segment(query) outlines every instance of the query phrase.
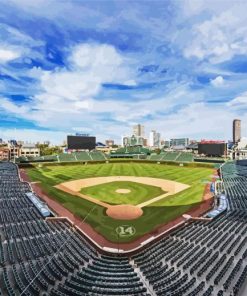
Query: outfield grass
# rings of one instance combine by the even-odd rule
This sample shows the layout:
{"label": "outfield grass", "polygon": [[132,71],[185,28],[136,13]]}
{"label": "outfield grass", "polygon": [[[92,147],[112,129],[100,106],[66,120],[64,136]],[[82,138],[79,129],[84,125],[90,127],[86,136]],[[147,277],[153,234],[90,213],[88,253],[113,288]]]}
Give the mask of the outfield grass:
{"label": "outfield grass", "polygon": [[[99,200],[103,201],[109,204],[126,204],[137,205],[165,193],[160,187],[153,186],[127,181],[116,181],[88,187],[82,188],[80,192],[87,195]],[[130,193],[117,193],[116,190],[120,188],[130,190]]]}
{"label": "outfield grass", "polygon": [[[182,167],[171,165],[163,165],[147,163],[110,163],[106,164],[96,164],[84,165],[80,164],[63,166],[55,165],[43,166],[26,170],[32,181],[40,181],[42,189],[51,197],[58,201],[65,207],[80,218],[84,218],[91,209],[93,210],[87,219],[87,223],[91,224],[95,229],[109,240],[116,242],[119,240],[123,242],[130,241],[152,230],[159,225],[167,222],[181,215],[193,207],[201,202],[203,193],[205,186],[205,181],[210,180],[213,172],[213,168],[187,167]],[[160,178],[179,182],[190,185],[190,188],[152,204],[143,208],[144,214],[138,219],[127,222],[128,225],[133,225],[136,229],[136,234],[132,237],[118,238],[115,230],[117,226],[126,224],[126,222],[112,219],[105,214],[105,208],[95,205],[88,201],[69,194],[52,187],[66,181],[95,177],[99,176],[138,176]]]}

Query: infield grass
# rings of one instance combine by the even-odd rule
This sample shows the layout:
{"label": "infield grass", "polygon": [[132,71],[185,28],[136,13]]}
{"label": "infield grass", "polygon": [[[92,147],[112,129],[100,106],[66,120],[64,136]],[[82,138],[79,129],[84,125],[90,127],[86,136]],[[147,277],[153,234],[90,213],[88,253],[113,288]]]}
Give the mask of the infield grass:
{"label": "infield grass", "polygon": [[[109,204],[126,204],[137,205],[160,195],[166,193],[159,187],[128,181],[116,181],[88,187],[82,188],[80,192],[84,194],[88,195],[94,198],[105,202]],[[126,189],[130,191],[129,193],[119,193],[115,191],[119,189]]]}
{"label": "infield grass", "polygon": [[[92,164],[84,165],[80,164],[63,166],[57,165],[44,165],[35,168],[27,169],[27,173],[32,181],[39,181],[43,191],[51,197],[59,202],[77,216],[83,219],[92,208],[93,210],[86,220],[95,230],[104,236],[109,240],[115,242],[126,242],[131,241],[144,234],[150,232],[160,225],[168,222],[181,215],[200,203],[202,200],[206,180],[210,181],[212,178],[213,168],[197,167],[182,167],[171,165],[165,165],[149,163],[119,163],[115,162],[106,164]],[[98,176],[137,176],[159,178],[175,181],[190,185],[190,188],[174,195],[169,196],[155,203],[149,205],[143,208],[143,216],[135,220],[128,221],[127,224],[136,228],[136,234],[132,237],[119,238],[116,233],[116,227],[127,223],[125,221],[115,220],[107,216],[103,207],[94,204],[86,200],[69,194],[55,188],[53,186],[67,181],[93,177]]]}

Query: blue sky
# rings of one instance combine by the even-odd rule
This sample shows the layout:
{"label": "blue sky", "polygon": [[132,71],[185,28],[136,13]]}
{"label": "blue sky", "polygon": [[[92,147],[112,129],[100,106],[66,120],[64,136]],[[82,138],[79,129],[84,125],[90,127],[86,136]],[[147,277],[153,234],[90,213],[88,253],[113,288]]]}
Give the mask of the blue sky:
{"label": "blue sky", "polygon": [[122,135],[131,133],[131,125],[141,123],[145,125],[147,135],[152,128],[160,131],[164,139],[176,137],[226,139],[231,139],[231,125],[234,118],[242,118],[243,134],[247,136],[247,23],[246,17],[247,2],[222,0],[145,1],[74,1],[52,0],[1,0],[0,21],[0,138],[15,138],[29,141],[50,140],[55,143],[64,141],[66,133],[86,132],[96,136],[101,141],[108,138],[112,138],[119,142]]}

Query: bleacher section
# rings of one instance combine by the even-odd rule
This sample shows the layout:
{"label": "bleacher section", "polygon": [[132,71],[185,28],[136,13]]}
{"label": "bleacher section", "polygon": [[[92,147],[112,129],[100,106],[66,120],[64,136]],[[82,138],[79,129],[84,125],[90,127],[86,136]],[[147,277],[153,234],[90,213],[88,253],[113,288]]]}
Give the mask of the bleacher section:
{"label": "bleacher section", "polygon": [[89,152],[84,152],[84,151],[82,152],[76,152],[74,153],[75,157],[76,160],[79,161],[91,161],[92,159],[89,154]]}
{"label": "bleacher section", "polygon": [[193,154],[191,153],[183,152],[182,151],[176,159],[176,161],[181,162],[192,162],[193,160]]}
{"label": "bleacher section", "polygon": [[44,156],[38,157],[20,157],[15,159],[16,163],[20,163],[39,162],[79,162],[98,161],[102,161],[107,160],[107,158],[105,154],[99,151],[89,152],[81,151],[83,152],[65,153],[61,153],[57,155]]}
{"label": "bleacher section", "polygon": [[131,146],[127,146],[125,147],[119,148],[111,153],[111,157],[116,157],[117,155],[121,155],[119,156],[126,154],[133,155],[142,154],[146,154],[144,155],[150,154],[150,150],[148,148]]}
{"label": "bleacher section", "polygon": [[140,296],[147,295],[146,290],[138,275],[134,270],[127,257],[120,258],[111,256],[101,255],[66,221],[46,221],[25,193],[30,192],[29,184],[19,182],[18,172],[15,165],[8,163],[0,163],[0,279],[0,295],[47,295],[114,295],[135,295]]}
{"label": "bleacher section", "polygon": [[90,152],[90,157],[91,155],[92,160],[97,161],[103,161],[107,159],[103,153],[102,152],[98,152],[96,151],[94,152]]}
{"label": "bleacher section", "polygon": [[57,155],[51,155],[47,156],[42,156],[42,157],[44,161],[50,161],[48,162],[53,161],[58,161],[58,159]]}
{"label": "bleacher section", "polygon": [[[165,161],[188,162],[193,162],[193,154],[185,152],[171,152],[173,151],[166,152],[162,152],[159,154],[154,153],[150,155],[150,150],[146,148],[140,147],[126,147],[124,148],[120,148],[118,149],[110,155],[110,158],[125,158],[142,159],[146,159],[154,161]],[[83,152],[65,153],[61,153],[57,155],[46,156],[36,157],[22,157],[16,158],[16,163],[41,162],[74,162],[103,161],[109,158],[103,153],[99,151],[94,151],[90,152],[82,151]]]}
{"label": "bleacher section", "polygon": [[102,255],[77,231],[65,221],[51,221],[45,220],[25,194],[30,191],[29,185],[19,181],[18,173],[15,165],[8,163],[0,163],[0,295],[41,295],[62,296],[66,295],[117,296],[162,296],[166,295],[173,296],[246,296],[247,262],[247,167],[232,163],[224,165],[221,169],[226,196],[230,207],[223,213],[210,221],[193,221],[188,224],[184,224],[166,236],[130,257],[126,256]]}
{"label": "bleacher section", "polygon": [[75,162],[77,161],[75,157],[74,153],[69,154],[67,153],[60,153],[62,154],[58,154],[58,161],[61,162]]}
{"label": "bleacher section", "polygon": [[30,156],[26,157],[24,156],[20,156],[20,157],[15,159],[17,163],[21,163],[36,162],[49,162],[58,161],[58,159],[57,155],[49,155],[47,156],[34,157]]}
{"label": "bleacher section", "polygon": [[193,154],[188,152],[178,152],[168,151],[170,152],[165,152],[158,154],[151,154],[148,159],[152,161],[168,161],[185,162],[193,162]]}
{"label": "bleacher section", "polygon": [[179,156],[179,152],[168,152],[163,156],[162,160],[165,161],[175,161],[178,156]]}
{"label": "bleacher section", "polygon": [[149,160],[158,161],[160,161],[163,157],[165,155],[161,154],[151,154],[149,158]]}

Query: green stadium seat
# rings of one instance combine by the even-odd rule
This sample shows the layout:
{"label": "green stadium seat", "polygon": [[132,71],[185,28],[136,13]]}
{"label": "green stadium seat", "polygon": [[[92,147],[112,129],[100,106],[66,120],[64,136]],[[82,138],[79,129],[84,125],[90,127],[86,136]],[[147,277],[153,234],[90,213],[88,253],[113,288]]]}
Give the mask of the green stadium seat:
{"label": "green stadium seat", "polygon": [[103,161],[107,159],[103,153],[98,151],[94,151],[96,152],[90,152],[90,155],[93,161]]}
{"label": "green stadium seat", "polygon": [[77,161],[90,161],[93,159],[91,158],[89,153],[85,151],[80,151],[82,152],[76,152],[75,151],[74,156]]}
{"label": "green stadium seat", "polygon": [[176,161],[183,162],[192,162],[193,160],[193,154],[191,153],[183,152],[182,151],[178,157],[177,157]]}
{"label": "green stadium seat", "polygon": [[72,154],[62,153],[58,155],[59,162],[76,162],[76,159],[74,154]]}
{"label": "green stadium seat", "polygon": [[177,157],[178,157],[180,152],[167,152],[162,158],[161,160],[164,161],[175,161]]}

